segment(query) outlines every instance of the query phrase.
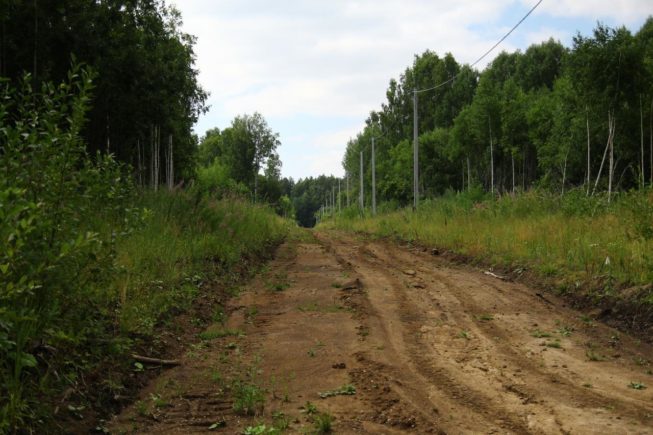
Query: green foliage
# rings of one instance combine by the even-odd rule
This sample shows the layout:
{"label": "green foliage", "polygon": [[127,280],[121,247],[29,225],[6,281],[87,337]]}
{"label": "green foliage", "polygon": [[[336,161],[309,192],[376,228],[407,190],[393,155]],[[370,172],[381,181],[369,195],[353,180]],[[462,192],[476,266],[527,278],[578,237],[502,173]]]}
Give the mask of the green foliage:
{"label": "green foliage", "polygon": [[324,399],[330,397],[340,395],[355,395],[357,389],[351,384],[347,384],[336,390],[331,390],[319,393],[319,396]]}
{"label": "green foliage", "polygon": [[207,197],[198,197],[193,193],[162,193],[156,194],[144,194],[139,202],[149,210],[149,216],[144,227],[121,242],[118,247],[118,262],[124,271],[115,282],[123,304],[120,313],[121,327],[126,331],[149,335],[159,318],[188,307],[207,282],[222,274],[228,273],[245,257],[256,257],[280,241],[288,231],[287,223],[278,218],[269,207],[253,205],[247,201],[234,198],[227,198],[217,201]]}
{"label": "green foliage", "polygon": [[[70,0],[65,2],[46,1],[36,4],[20,1],[4,1],[1,8],[0,21],[3,31],[3,40],[0,60],[2,75],[18,82],[25,70],[33,73],[32,84],[37,89],[43,81],[59,82],[66,79],[71,54],[97,71],[95,98],[88,114],[88,126],[81,132],[89,151],[104,150],[112,152],[118,161],[132,164],[144,183],[149,172],[146,168],[154,158],[150,144],[152,137],[151,125],[160,126],[162,143],[166,145],[169,135],[173,135],[175,172],[177,180],[188,179],[194,175],[196,144],[190,128],[205,109],[206,93],[198,83],[198,71],[195,67],[194,37],[181,31],[182,23],[179,11],[160,0],[135,1],[119,0],[108,2]],[[165,158],[161,152],[161,168]]]}
{"label": "green foliage", "polygon": [[114,265],[116,241],[134,229],[140,220],[139,210],[129,207],[131,188],[120,167],[111,156],[89,157],[80,135],[89,101],[92,73],[74,66],[66,81],[58,86],[44,84],[39,93],[32,89],[30,76],[25,76],[17,89],[3,83],[0,101],[0,254],[0,347],[4,356],[0,368],[3,392],[0,396],[0,431],[15,428],[38,416],[42,405],[32,395],[50,376],[40,354],[39,341],[65,352],[94,340],[104,333],[101,318],[108,318],[110,304],[105,289],[115,270]]}
{"label": "green foliage", "polygon": [[[230,126],[220,133],[213,130],[203,140],[203,148],[213,147],[219,149],[215,153],[228,170],[231,178],[250,187],[254,192],[257,175],[266,164],[271,164],[267,171],[269,176],[278,178],[278,170],[280,164],[276,150],[279,145],[278,134],[273,132],[261,114],[255,113],[251,115],[244,115],[235,117]],[[220,136],[218,145],[211,145],[218,141],[216,136]]]}
{"label": "green foliage", "polygon": [[227,166],[216,159],[213,163],[208,166],[198,168],[196,179],[196,183],[193,189],[199,195],[207,195],[214,198],[219,199],[230,196],[239,196],[244,197],[249,193],[249,189],[244,184],[236,182],[231,176]]}
{"label": "green foliage", "polygon": [[199,143],[199,158],[201,166],[198,172],[196,184],[194,188],[197,193],[217,198],[231,196],[250,197],[256,202],[271,204],[278,214],[285,217],[292,217],[294,213],[289,196],[294,183],[292,179],[281,179],[281,163],[276,149],[280,144],[277,133],[273,132],[261,114],[255,113],[251,115],[244,115],[235,117],[230,126],[222,131],[216,128],[209,130]]}
{"label": "green foliage", "polygon": [[629,219],[627,221],[632,230],[631,237],[636,238],[642,238],[645,240],[649,240],[653,239],[653,189],[649,189],[643,193],[635,192],[631,192],[623,199],[623,203],[630,213]]}
{"label": "green foliage", "polygon": [[316,414],[318,411],[316,405],[309,401],[307,401],[303,407],[302,413],[303,412],[307,414],[310,415]]}
{"label": "green foliage", "polygon": [[[653,280],[653,257],[648,253],[653,251],[652,239],[646,237],[638,225],[650,225],[651,190],[647,189],[619,195],[609,203],[604,195],[588,197],[582,189],[575,189],[562,196],[542,190],[534,190],[513,196],[507,195],[495,200],[480,191],[461,194],[446,194],[438,199],[424,201],[416,213],[407,208],[365,219],[344,215],[333,221],[328,221],[325,226],[377,235],[418,241],[423,244],[450,250],[495,265],[502,265],[513,270],[530,269],[544,276],[555,276],[557,285],[569,291],[600,287],[604,289],[593,294],[597,299],[616,294],[616,289],[628,286],[645,285]],[[642,303],[649,304],[651,300],[642,295]]]}
{"label": "green foliage", "polygon": [[265,391],[256,384],[240,380],[236,380],[232,385],[233,403],[233,408],[236,413],[247,415],[257,415],[262,411],[265,404]]}
{"label": "green foliage", "polygon": [[418,55],[398,80],[391,79],[386,94],[387,100],[378,111],[372,111],[363,130],[348,143],[343,159],[344,170],[356,181],[349,192],[356,198],[359,192],[360,152],[364,157],[364,191],[371,192],[370,152],[372,136],[376,138],[376,185],[378,202],[392,201],[407,206],[412,200],[413,150],[413,90],[430,88],[458,74],[451,84],[418,93],[419,181],[420,195],[425,198],[433,198],[449,190],[463,191],[479,185],[485,191],[503,192],[524,191],[537,186],[564,193],[570,186],[583,186],[583,192],[591,191],[601,166],[604,170],[598,180],[599,191],[606,187],[607,163],[602,163],[608,128],[608,112],[616,118],[614,188],[625,190],[653,182],[653,170],[647,157],[653,150],[640,144],[651,134],[647,121],[651,116],[653,93],[653,18],[649,18],[640,31],[634,35],[623,27],[613,29],[599,24],[591,36],[577,35],[570,49],[553,40],[530,46],[525,52],[501,53],[480,73],[456,62],[449,53],[442,58],[430,51]]}
{"label": "green foliage", "polygon": [[314,426],[317,433],[320,434],[330,433],[333,428],[333,423],[334,419],[333,416],[327,413],[321,413],[314,416],[313,421],[314,419]]}
{"label": "green foliage", "polygon": [[255,426],[249,426],[244,430],[243,435],[263,435],[265,434],[276,435],[281,433],[281,431],[275,427],[269,427],[264,424],[260,424]]}
{"label": "green foliage", "polygon": [[[338,198],[338,179],[332,176],[327,177],[322,175],[316,178],[311,177],[304,179],[300,179],[297,183],[292,186],[292,206],[297,222],[304,227],[313,227],[317,221],[317,218],[320,210],[333,195],[335,196],[336,211],[338,200],[345,209],[348,199],[345,186],[345,182],[341,180],[340,196]],[[324,212],[330,214],[334,209],[330,207]],[[355,203],[355,199],[352,195],[349,200]]]}
{"label": "green foliage", "polygon": [[[284,237],[289,227],[269,208],[236,199],[217,200],[204,195],[183,192],[136,195],[125,169],[109,155],[89,156],[80,135],[89,99],[92,74],[75,66],[66,82],[57,86],[46,84],[36,93],[29,76],[24,78],[17,89],[2,81],[0,104],[0,308],[0,432],[49,426],[54,402],[64,390],[82,391],[83,374],[107,365],[120,365],[136,340],[148,339],[162,320],[189,307],[207,282],[222,274],[228,275],[244,257],[258,257]],[[93,392],[99,404],[115,395],[112,384]],[[144,370],[137,364],[135,372]],[[126,365],[125,372],[135,369]]]}

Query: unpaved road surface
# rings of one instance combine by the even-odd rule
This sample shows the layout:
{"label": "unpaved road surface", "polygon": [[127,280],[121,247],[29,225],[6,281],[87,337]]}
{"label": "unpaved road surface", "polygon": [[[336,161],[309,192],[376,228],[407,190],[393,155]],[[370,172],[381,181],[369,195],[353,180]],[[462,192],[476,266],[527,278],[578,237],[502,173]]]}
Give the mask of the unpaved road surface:
{"label": "unpaved road surface", "polygon": [[[383,241],[369,241],[338,233],[324,233],[283,245],[267,269],[230,302],[226,323],[211,325],[200,342],[182,357],[182,365],[165,372],[143,392],[141,400],[117,417],[110,428],[115,432],[156,433],[238,433],[259,424],[285,426],[288,433],[310,433],[316,429],[313,408],[333,416],[334,433],[431,433],[636,434],[653,433],[653,348],[571,309],[553,295],[492,277],[470,267],[456,266],[428,252]],[[264,397],[248,417],[234,408],[239,385],[255,385]],[[353,385],[356,394],[320,398],[319,393],[338,390]]]}

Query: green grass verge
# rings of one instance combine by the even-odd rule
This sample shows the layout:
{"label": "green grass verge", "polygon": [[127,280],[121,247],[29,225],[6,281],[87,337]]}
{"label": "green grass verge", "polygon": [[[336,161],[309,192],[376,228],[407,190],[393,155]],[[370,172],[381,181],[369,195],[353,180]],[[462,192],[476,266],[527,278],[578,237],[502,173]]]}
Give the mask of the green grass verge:
{"label": "green grass verge", "polygon": [[[579,288],[590,289],[599,297],[615,295],[624,287],[645,285],[653,282],[653,191],[649,190],[621,194],[609,204],[605,197],[587,197],[583,191],[575,190],[563,196],[537,191],[492,200],[478,191],[464,194],[449,194],[439,199],[422,202],[417,212],[407,209],[398,210],[365,217],[350,211],[335,219],[325,221],[321,227],[360,232],[376,236],[391,237],[449,250],[489,264],[513,269],[524,268],[531,270],[555,283],[559,290],[572,292]],[[653,292],[638,292],[639,301],[653,305]]]}
{"label": "green grass verge", "polygon": [[[115,223],[97,218],[93,227],[115,233],[110,255],[76,287],[78,303],[70,304],[53,293],[41,303],[61,307],[53,321],[29,332],[24,358],[31,358],[20,373],[14,376],[12,359],[0,355],[0,432],[48,432],[87,431],[88,425],[117,405],[115,397],[129,395],[128,390],[138,386],[138,376],[146,376],[141,365],[134,365],[129,355],[136,348],[151,348],[156,345],[159,328],[176,315],[190,309],[196,299],[216,282],[232,282],[242,276],[284,239],[295,225],[275,215],[269,207],[257,206],[237,198],[214,200],[184,192],[148,192],[133,198],[134,207],[144,210],[140,223],[120,233]],[[237,332],[225,330],[208,332],[202,339],[209,339]],[[66,279],[75,280],[83,277],[70,275]],[[60,409],[54,417],[55,407]]]}
{"label": "green grass verge", "polygon": [[256,206],[238,199],[226,199],[219,201],[197,201],[189,195],[147,194],[142,203],[150,211],[146,226],[118,244],[118,260],[123,272],[114,283],[120,302],[119,323],[123,331],[148,334],[162,315],[169,312],[188,308],[204,284],[217,276],[234,273],[235,269],[243,266],[244,259],[255,258],[281,241],[287,234],[291,225],[274,214],[270,208],[263,206]]}

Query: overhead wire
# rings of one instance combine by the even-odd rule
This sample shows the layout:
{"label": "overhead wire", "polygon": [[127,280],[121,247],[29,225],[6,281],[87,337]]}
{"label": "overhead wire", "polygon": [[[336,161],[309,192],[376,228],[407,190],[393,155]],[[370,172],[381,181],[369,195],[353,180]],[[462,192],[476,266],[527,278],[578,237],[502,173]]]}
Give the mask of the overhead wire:
{"label": "overhead wire", "polygon": [[[480,62],[488,55],[498,46],[524,21],[529,17],[532,13],[544,0],[539,0],[509,31],[480,57],[468,67],[472,68]],[[460,72],[447,79],[447,80],[429,88],[414,90],[415,93],[419,93],[437,89],[451,82],[460,75]]]}

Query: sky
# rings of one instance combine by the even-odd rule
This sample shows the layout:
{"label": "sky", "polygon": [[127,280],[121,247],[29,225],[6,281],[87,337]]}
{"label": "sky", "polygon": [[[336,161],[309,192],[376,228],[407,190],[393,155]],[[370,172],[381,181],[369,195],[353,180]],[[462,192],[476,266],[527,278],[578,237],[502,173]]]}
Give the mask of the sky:
{"label": "sky", "polygon": [[[209,92],[209,111],[200,118],[194,129],[201,137],[209,128],[227,128],[236,115],[262,113],[273,131],[279,133],[283,176],[298,179],[321,174],[343,176],[342,159],[348,140],[360,132],[369,113],[380,108],[390,79],[399,77],[413,61],[414,56],[428,49],[440,55],[451,52],[459,63],[472,63],[494,44],[536,4],[536,0],[203,0],[171,0],[183,15],[183,30],[197,37],[195,51],[200,84]],[[501,51],[525,50],[529,45],[553,38],[570,47],[575,33],[590,35],[598,21],[613,27],[624,25],[635,33],[653,11],[653,0],[544,0],[531,16],[477,67],[482,69]]]}

